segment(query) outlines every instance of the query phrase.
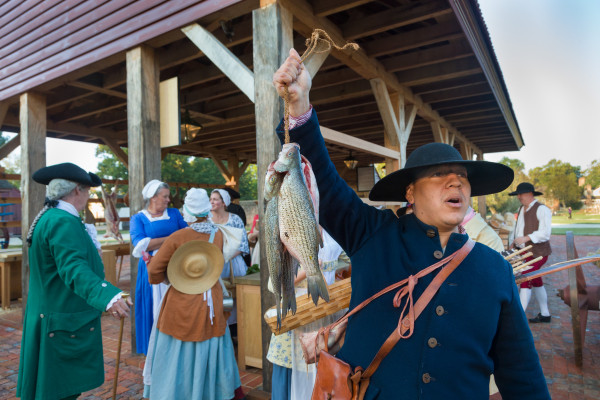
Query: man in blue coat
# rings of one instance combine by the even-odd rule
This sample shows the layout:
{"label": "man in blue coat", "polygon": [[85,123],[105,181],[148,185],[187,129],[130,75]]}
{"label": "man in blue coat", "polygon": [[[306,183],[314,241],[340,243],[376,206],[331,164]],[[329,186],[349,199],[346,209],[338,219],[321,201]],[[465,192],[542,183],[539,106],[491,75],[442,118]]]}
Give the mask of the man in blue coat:
{"label": "man in blue coat", "polygon": [[[289,89],[290,139],[300,145],[302,154],[308,158],[314,169],[320,194],[320,223],[345,250],[352,262],[352,293],[350,309],[384,288],[417,273],[460,249],[469,238],[458,230],[468,208],[470,197],[503,191],[513,181],[513,171],[501,164],[479,161],[464,161],[453,147],[438,143],[425,145],[412,152],[404,168],[385,177],[374,186],[369,197],[380,201],[407,201],[413,204],[414,213],[398,218],[389,210],[381,211],[363,203],[338,175],[330,159],[320,132],[317,116],[309,101],[311,78],[294,49],[274,76],[274,85],[282,98],[285,85]],[[511,267],[500,254],[477,242],[471,252],[446,280],[416,321],[412,335],[398,342],[371,378],[365,399],[488,399],[489,376],[493,373],[503,399],[546,399],[550,398],[528,324],[521,306]],[[401,309],[393,306],[393,291],[378,298],[348,321],[344,346],[336,356],[355,367],[367,368],[386,339],[398,325]],[[435,272],[419,279],[413,291],[415,302],[435,276]],[[280,124],[277,134],[284,135]]]}

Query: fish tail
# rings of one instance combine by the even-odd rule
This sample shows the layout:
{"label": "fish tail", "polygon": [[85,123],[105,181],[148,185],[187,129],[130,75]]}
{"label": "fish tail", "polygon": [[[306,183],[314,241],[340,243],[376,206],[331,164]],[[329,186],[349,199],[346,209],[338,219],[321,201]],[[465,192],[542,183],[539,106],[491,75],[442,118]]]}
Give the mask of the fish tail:
{"label": "fish tail", "polygon": [[310,294],[315,305],[317,305],[319,296],[327,302],[329,301],[329,297],[327,287],[323,278],[320,274],[319,275],[307,276],[307,281],[308,293]]}
{"label": "fish tail", "polygon": [[284,318],[287,314],[287,311],[291,309],[292,315],[295,315],[297,307],[296,302],[295,294],[292,290],[291,296],[290,293],[283,293],[282,309],[284,312]]}

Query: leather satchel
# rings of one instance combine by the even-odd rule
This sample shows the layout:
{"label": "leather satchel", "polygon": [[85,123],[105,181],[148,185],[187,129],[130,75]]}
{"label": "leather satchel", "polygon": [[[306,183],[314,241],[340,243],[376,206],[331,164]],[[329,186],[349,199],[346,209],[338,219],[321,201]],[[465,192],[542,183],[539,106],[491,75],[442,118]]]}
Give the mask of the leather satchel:
{"label": "leather satchel", "polygon": [[[362,400],[369,386],[370,378],[375,372],[380,364],[400,339],[410,337],[413,333],[415,321],[428,304],[445,280],[470,252],[475,242],[469,239],[462,248],[444,259],[401,281],[391,285],[364,301],[333,324],[321,329],[315,339],[315,349],[313,353],[316,359],[317,345],[322,336],[321,347],[319,353],[316,379],[311,400]],[[367,369],[365,370],[359,366],[353,369],[349,364],[328,353],[329,334],[338,324],[347,323],[348,318],[359,311],[376,298],[397,288],[401,288],[394,297],[394,306],[399,308],[405,298],[404,306],[400,315],[398,326],[386,340]],[[419,279],[444,265],[447,264],[436,276],[413,306],[412,292]]]}

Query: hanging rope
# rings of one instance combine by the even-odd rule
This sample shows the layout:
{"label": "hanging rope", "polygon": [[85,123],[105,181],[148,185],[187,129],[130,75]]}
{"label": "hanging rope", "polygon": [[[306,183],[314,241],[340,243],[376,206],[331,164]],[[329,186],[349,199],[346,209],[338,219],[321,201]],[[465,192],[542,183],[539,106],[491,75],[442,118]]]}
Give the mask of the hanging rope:
{"label": "hanging rope", "polygon": [[[332,47],[341,51],[348,49],[356,51],[360,48],[357,43],[347,43],[342,46],[338,46],[328,34],[328,33],[321,29],[315,29],[312,33],[310,38],[306,38],[306,49],[300,59],[302,63],[312,54],[317,54],[329,51]],[[289,90],[286,85],[284,92],[284,118],[285,140],[286,144],[290,142],[289,133]]]}

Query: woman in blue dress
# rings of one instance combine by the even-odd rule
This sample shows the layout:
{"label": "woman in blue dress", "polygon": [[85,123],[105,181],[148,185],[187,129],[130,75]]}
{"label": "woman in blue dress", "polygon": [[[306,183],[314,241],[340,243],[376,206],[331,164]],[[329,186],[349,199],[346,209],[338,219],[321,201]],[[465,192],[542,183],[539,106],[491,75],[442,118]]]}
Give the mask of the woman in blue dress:
{"label": "woman in blue dress", "polygon": [[130,227],[131,242],[134,247],[133,255],[139,258],[136,286],[135,301],[136,351],[143,354],[147,353],[149,340],[153,321],[159,310],[160,302],[168,287],[164,284],[150,285],[148,277],[146,262],[149,254],[153,254],[162,244],[170,234],[187,226],[179,210],[168,207],[170,196],[169,186],[165,183],[157,180],[152,180],[144,187],[142,194],[144,201],[144,209],[131,218]]}

